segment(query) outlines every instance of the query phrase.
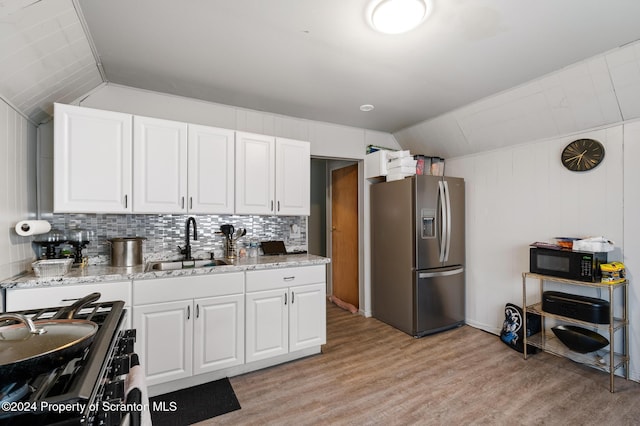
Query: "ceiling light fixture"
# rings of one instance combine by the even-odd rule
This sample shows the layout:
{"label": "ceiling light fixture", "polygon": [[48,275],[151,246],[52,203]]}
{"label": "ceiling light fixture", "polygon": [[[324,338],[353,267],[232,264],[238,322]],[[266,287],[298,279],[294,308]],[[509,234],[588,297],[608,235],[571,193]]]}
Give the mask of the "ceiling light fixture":
{"label": "ceiling light fixture", "polygon": [[370,104],[364,104],[360,106],[360,110],[364,112],[368,112],[373,110],[374,108],[374,106]]}
{"label": "ceiling light fixture", "polygon": [[369,4],[367,14],[371,26],[377,31],[388,34],[398,34],[407,32],[415,28],[425,20],[431,11],[431,0],[375,0]]}

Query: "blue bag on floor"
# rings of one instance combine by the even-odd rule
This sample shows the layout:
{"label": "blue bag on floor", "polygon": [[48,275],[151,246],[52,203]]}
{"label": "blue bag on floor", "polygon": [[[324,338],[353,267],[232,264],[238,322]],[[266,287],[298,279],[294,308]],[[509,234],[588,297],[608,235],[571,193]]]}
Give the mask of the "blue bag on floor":
{"label": "blue bag on floor", "polygon": [[[500,335],[501,340],[510,347],[518,352],[523,353],[523,341],[524,335],[523,326],[523,313],[520,307],[510,303],[505,304],[505,317]],[[532,313],[527,313],[527,337],[531,336],[541,331],[541,323],[540,316]],[[538,352],[538,348],[528,345],[527,350],[528,354]]]}

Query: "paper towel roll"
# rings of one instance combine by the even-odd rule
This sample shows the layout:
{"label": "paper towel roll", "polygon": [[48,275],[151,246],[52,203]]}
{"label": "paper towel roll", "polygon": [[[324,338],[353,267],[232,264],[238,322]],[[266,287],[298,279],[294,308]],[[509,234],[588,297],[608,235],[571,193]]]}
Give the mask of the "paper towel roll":
{"label": "paper towel roll", "polygon": [[49,222],[45,220],[25,220],[17,223],[15,227],[16,233],[21,236],[29,236],[43,234],[48,232],[51,230],[51,226]]}

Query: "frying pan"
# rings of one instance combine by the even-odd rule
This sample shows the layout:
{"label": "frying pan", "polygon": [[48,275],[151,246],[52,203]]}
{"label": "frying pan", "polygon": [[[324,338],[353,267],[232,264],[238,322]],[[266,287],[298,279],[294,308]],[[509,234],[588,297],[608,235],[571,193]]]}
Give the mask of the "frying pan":
{"label": "frying pan", "polygon": [[36,376],[41,373],[48,371],[63,364],[77,355],[90,345],[98,329],[98,325],[88,320],[73,319],[77,311],[100,298],[100,293],[93,293],[79,300],[50,319],[32,321],[23,315],[10,313],[0,314],[0,320],[16,320],[20,323],[0,327],[0,375],[2,383],[7,383]]}

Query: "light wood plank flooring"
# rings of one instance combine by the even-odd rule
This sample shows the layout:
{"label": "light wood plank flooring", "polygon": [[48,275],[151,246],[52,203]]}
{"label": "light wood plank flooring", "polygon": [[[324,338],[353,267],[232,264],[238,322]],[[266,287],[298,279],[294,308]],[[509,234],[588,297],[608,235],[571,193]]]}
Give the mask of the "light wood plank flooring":
{"label": "light wood plank flooring", "polygon": [[230,379],[243,409],[203,422],[199,425],[227,424],[232,425],[405,425],[409,424],[430,425],[640,425],[640,383],[616,378],[616,393],[609,393],[609,375],[577,364],[568,360],[541,353],[524,360],[520,354],[504,345],[497,336],[467,326],[419,339],[415,339],[375,319],[353,315],[329,303],[327,309],[327,341],[322,354]]}

